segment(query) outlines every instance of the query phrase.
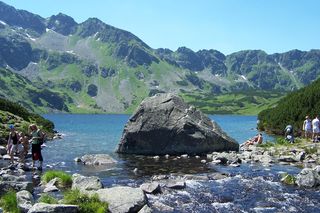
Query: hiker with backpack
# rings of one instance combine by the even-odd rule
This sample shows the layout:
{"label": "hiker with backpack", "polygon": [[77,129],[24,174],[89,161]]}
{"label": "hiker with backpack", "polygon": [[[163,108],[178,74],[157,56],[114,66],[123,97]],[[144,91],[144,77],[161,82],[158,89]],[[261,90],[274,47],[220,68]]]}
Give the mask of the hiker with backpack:
{"label": "hiker with backpack", "polygon": [[41,152],[41,146],[43,142],[45,135],[35,124],[31,124],[29,127],[31,137],[32,137],[29,142],[32,144],[32,148],[31,146],[32,152],[32,166],[34,169],[35,163],[35,161],[39,160],[39,166],[37,167],[41,172],[42,168],[43,158]]}

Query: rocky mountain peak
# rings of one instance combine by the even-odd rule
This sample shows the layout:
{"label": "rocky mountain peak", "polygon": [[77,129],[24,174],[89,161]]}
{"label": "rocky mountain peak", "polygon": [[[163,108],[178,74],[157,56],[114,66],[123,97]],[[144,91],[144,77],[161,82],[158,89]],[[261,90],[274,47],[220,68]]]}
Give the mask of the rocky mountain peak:
{"label": "rocky mountain peak", "polygon": [[204,69],[204,67],[199,56],[192,50],[186,47],[179,47],[176,52],[177,54],[177,62],[181,67],[189,69],[193,71],[199,71]]}
{"label": "rocky mountain peak", "polygon": [[47,26],[48,28],[53,30],[64,35],[68,35],[74,33],[76,30],[77,25],[78,25],[73,18],[64,14],[60,13],[59,14],[51,16],[48,21]]}
{"label": "rocky mountain peak", "polygon": [[106,24],[100,20],[96,18],[90,18],[80,24],[80,30],[79,35],[83,37],[86,37],[91,36],[98,32],[102,32],[106,27]]}

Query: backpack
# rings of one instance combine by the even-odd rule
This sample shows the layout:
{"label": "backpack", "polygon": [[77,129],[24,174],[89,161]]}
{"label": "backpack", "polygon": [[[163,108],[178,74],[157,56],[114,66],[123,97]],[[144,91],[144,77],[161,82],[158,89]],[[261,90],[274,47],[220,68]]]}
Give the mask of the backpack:
{"label": "backpack", "polygon": [[[46,141],[47,137],[46,133],[42,132],[39,128],[37,133],[40,138],[41,139],[38,139],[40,145],[44,144]],[[39,133],[41,132],[42,134],[42,138]]]}

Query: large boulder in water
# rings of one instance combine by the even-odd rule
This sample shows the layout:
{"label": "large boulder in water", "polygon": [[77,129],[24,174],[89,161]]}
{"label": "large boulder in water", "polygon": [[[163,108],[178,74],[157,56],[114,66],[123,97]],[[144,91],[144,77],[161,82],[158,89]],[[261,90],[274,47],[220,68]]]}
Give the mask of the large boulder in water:
{"label": "large boulder in water", "polygon": [[150,155],[181,154],[198,154],[207,153],[215,151],[227,151],[231,150],[238,151],[239,145],[235,140],[226,135],[221,129],[218,124],[211,120],[201,112],[193,107],[187,104],[178,96],[171,94],[158,94],[155,96],[146,98],[140,105],[135,114],[131,117],[126,125],[120,142],[117,149],[118,153]]}

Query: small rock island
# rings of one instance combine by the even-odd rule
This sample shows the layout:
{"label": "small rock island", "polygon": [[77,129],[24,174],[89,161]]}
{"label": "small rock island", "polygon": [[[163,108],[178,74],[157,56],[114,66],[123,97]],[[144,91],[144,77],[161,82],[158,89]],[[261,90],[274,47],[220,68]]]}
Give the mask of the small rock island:
{"label": "small rock island", "polygon": [[116,152],[126,154],[155,155],[159,155],[200,154],[204,154],[216,151],[239,151],[239,145],[236,141],[223,132],[217,123],[213,121],[200,111],[184,102],[182,98],[176,95],[169,93],[164,94],[158,94],[154,96],[146,98],[140,105],[136,111],[129,120],[125,127],[119,144],[118,145]]}

